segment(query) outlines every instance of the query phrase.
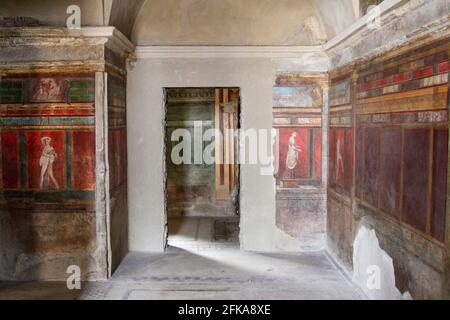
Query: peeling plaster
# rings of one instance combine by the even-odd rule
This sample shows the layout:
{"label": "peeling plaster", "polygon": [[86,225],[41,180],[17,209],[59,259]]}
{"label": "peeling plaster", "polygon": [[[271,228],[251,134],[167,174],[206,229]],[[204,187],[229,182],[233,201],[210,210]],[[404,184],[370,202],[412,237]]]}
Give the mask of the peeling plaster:
{"label": "peeling plaster", "polygon": [[354,241],[353,264],[353,281],[358,284],[365,294],[370,298],[376,300],[411,300],[412,298],[409,292],[402,294],[397,288],[395,284],[395,272],[392,258],[381,248],[378,239],[376,235],[375,230],[366,228],[365,226],[361,226]]}

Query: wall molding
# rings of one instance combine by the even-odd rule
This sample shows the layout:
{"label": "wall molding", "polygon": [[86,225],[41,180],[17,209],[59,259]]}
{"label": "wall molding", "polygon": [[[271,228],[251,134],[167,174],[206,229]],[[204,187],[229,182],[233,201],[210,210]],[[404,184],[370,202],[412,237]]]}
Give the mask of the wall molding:
{"label": "wall molding", "polygon": [[[54,45],[58,43],[51,39],[69,38],[87,40],[85,41],[92,40],[92,43],[96,43],[104,39],[112,44],[114,47],[127,53],[132,53],[135,49],[135,45],[115,27],[83,27],[79,29],[70,29],[62,27],[0,27],[0,43],[5,39],[8,41],[15,38],[30,39],[30,43],[34,45]],[[27,41],[22,40],[17,43],[17,45],[28,45]],[[9,46],[11,42],[6,42],[3,44]]]}
{"label": "wall molding", "polygon": [[327,57],[321,46],[137,46],[134,55],[135,58],[300,58],[305,55],[317,55]]}

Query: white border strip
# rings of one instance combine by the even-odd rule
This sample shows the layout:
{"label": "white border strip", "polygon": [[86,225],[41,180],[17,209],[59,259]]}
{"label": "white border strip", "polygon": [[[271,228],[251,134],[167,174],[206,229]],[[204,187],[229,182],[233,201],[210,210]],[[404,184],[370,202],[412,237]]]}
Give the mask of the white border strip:
{"label": "white border strip", "polygon": [[117,43],[121,47],[126,51],[131,52],[135,50],[135,45],[124,35],[116,28],[111,26],[106,27],[83,27],[79,29],[68,29],[68,35],[74,36],[89,37],[105,37],[111,39]]}
{"label": "white border strip", "polygon": [[137,46],[135,52],[136,58],[208,58],[212,57],[217,58],[299,58],[305,54],[316,54],[326,57],[321,46]]}

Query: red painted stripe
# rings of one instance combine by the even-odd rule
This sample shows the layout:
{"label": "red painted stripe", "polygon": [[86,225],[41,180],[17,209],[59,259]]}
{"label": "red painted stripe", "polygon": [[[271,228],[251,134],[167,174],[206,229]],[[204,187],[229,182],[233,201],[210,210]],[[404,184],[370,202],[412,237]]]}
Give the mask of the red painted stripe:
{"label": "red painted stripe", "polygon": [[381,80],[377,80],[375,83],[375,86],[373,87],[378,88],[383,87],[387,85],[387,79],[379,79]]}
{"label": "red painted stripe", "polygon": [[433,74],[433,68],[434,67],[430,66],[419,70],[413,71],[413,79],[417,79],[432,76]]}
{"label": "red painted stripe", "polygon": [[450,62],[448,61],[447,61],[440,63],[438,66],[438,72],[441,73],[449,72],[450,70]]}
{"label": "red painted stripe", "polygon": [[372,83],[370,82],[368,82],[363,84],[362,83],[360,92],[363,91],[367,91],[371,89],[372,87]]}
{"label": "red painted stripe", "polygon": [[10,117],[13,116],[60,116],[64,115],[81,116],[91,116],[95,114],[93,110],[78,110],[74,109],[68,110],[54,110],[49,109],[45,110],[5,110],[0,112],[0,116]]}
{"label": "red painted stripe", "polygon": [[322,130],[320,129],[315,129],[314,132],[315,137],[314,156],[314,171],[315,175],[314,178],[316,179],[320,179],[321,177],[321,168],[322,168],[321,164],[322,152],[321,148],[322,142]]}
{"label": "red painted stripe", "polygon": [[393,75],[392,83],[395,84],[409,80],[408,79],[408,73],[403,73],[399,74]]}

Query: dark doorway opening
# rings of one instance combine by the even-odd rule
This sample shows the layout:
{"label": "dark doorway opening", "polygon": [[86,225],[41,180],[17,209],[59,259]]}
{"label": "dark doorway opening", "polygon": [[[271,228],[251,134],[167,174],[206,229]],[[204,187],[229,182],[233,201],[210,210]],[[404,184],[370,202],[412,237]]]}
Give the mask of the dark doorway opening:
{"label": "dark doorway opening", "polygon": [[239,226],[239,137],[238,132],[240,125],[240,88],[165,88],[166,112],[165,120],[166,198],[166,207],[169,247],[194,248],[210,244],[238,244]]}

